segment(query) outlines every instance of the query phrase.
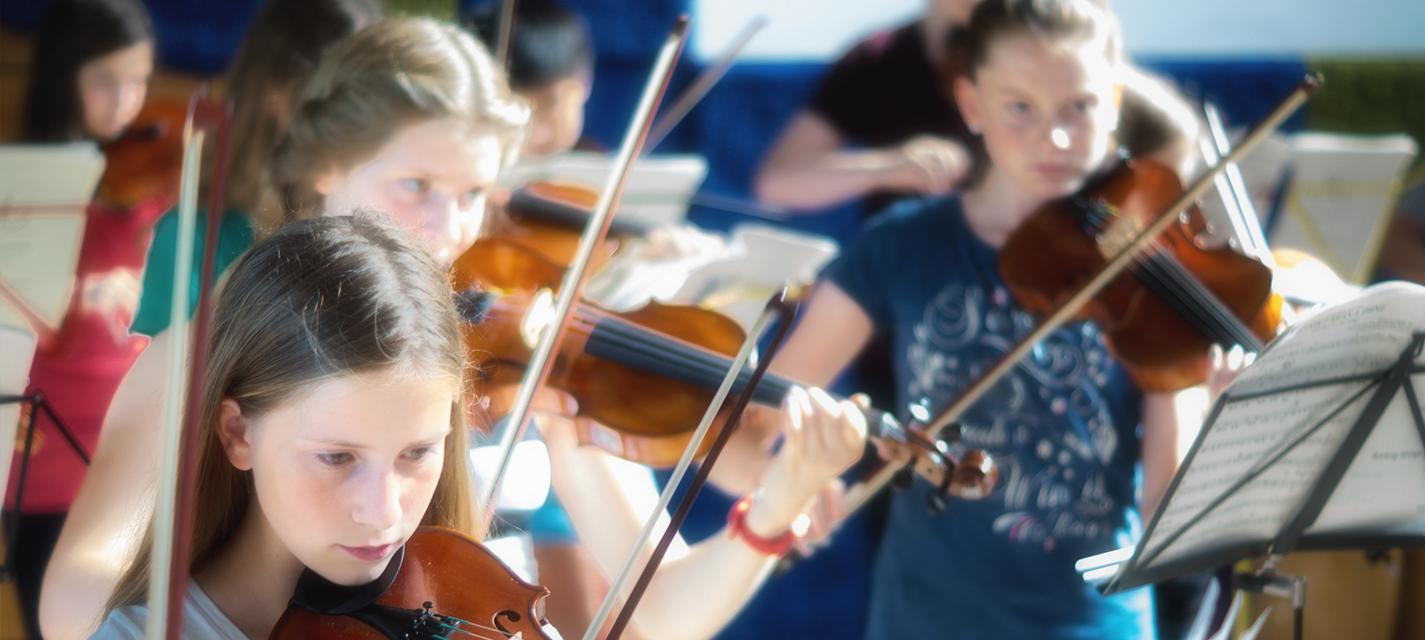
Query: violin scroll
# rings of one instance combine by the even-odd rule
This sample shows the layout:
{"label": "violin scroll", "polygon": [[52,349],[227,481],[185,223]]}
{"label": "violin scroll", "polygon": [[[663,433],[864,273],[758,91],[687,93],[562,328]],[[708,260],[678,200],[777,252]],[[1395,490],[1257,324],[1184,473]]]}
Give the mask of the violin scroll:
{"label": "violin scroll", "polygon": [[914,459],[892,480],[898,488],[908,488],[912,483],[912,472],[926,478],[934,487],[927,495],[927,507],[935,516],[947,509],[949,496],[970,500],[984,499],[992,492],[998,481],[998,469],[992,456],[985,450],[965,448],[961,442],[961,426],[955,422],[941,430],[937,438],[930,439],[921,427],[930,415],[927,401],[923,400],[908,407],[913,423],[903,428],[905,444],[899,446],[899,451],[890,451],[889,459],[903,459],[908,456]]}

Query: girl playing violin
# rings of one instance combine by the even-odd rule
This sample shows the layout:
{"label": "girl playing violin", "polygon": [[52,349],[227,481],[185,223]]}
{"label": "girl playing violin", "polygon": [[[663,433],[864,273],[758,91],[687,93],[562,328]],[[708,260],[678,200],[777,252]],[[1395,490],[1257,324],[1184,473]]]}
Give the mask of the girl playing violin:
{"label": "girl playing violin", "polygon": [[[805,383],[829,382],[876,333],[891,334],[899,405],[924,403],[933,412],[949,403],[1033,328],[1036,321],[1011,298],[998,271],[999,250],[1014,229],[1045,202],[1072,194],[1116,157],[1120,99],[1126,69],[1116,17],[1096,0],[984,0],[974,9],[965,38],[964,73],[954,81],[954,96],[970,130],[982,139],[989,161],[982,178],[958,195],[908,202],[872,225],[828,271],[774,368]],[[1077,559],[1131,544],[1140,526],[1137,504],[1150,514],[1176,469],[1177,427],[1172,395],[1139,393],[1107,348],[1098,327],[1084,323],[1059,329],[962,419],[965,446],[986,449],[1000,464],[1001,485],[984,501],[951,501],[945,514],[931,516],[926,507],[927,482],[895,494],[874,571],[868,637],[1152,638],[1150,595],[1144,590],[1103,598],[1073,570]],[[1183,164],[1183,140],[1164,140],[1163,155],[1171,167]],[[1134,469],[1141,462],[1141,497]]]}
{"label": "girl playing violin", "polygon": [[[426,20],[394,20],[373,24],[329,51],[302,93],[285,139],[270,165],[273,200],[289,205],[275,219],[294,219],[321,213],[324,205],[336,212],[379,207],[403,226],[418,230],[427,247],[449,258],[473,241],[482,210],[480,194],[493,182],[510,149],[516,148],[527,107],[510,95],[487,53],[458,28]],[[133,533],[148,514],[132,504],[151,505],[157,459],[157,428],[162,422],[167,353],[173,346],[167,328],[170,286],[156,284],[145,289],[134,330],[157,334],[120,387],[76,511],[59,545],[65,559],[46,579],[46,637],[85,637],[118,573],[112,548],[131,549]],[[252,221],[241,212],[227,215],[219,232],[219,268],[253,244]],[[170,247],[167,256],[156,252],[149,270],[172,274],[177,225],[170,226],[166,240],[162,226],[156,241]],[[247,105],[261,107],[264,102],[248,100]]]}
{"label": "girl playing violin", "polygon": [[[463,354],[452,297],[443,271],[410,235],[378,215],[361,214],[308,220],[285,227],[251,249],[235,265],[217,297],[201,411],[200,459],[192,551],[193,581],[187,586],[185,638],[266,638],[285,608],[304,566],[340,585],[364,584],[379,577],[394,551],[423,523],[475,534],[474,502],[465,457]],[[152,524],[110,597],[104,622],[93,638],[141,638],[144,632]]]}
{"label": "girl playing violin", "polygon": [[[143,340],[131,338],[126,328],[135,311],[144,254],[155,221],[169,203],[166,197],[120,206],[97,198],[85,208],[85,226],[70,305],[59,326],[36,328],[41,337],[30,370],[26,394],[41,392],[85,451],[92,451],[99,438],[105,411],[123,376],[143,348]],[[146,10],[137,0],[56,0],[48,6],[37,36],[24,106],[22,139],[31,143],[65,143],[85,140],[106,144],[123,135],[143,106],[154,63],[154,33]],[[85,471],[84,463],[43,411],[35,411],[36,433],[23,496],[17,495],[22,448],[15,450],[6,497],[6,521],[15,525],[12,556],[26,627],[37,636],[41,579]],[[105,186],[114,184],[106,175]]]}
{"label": "girl playing violin", "polygon": [[[365,207],[380,208],[402,226],[416,230],[424,246],[444,262],[474,239],[484,191],[516,147],[527,108],[511,95],[487,54],[469,36],[454,27],[423,19],[387,20],[362,30],[328,52],[300,97],[287,133],[269,167],[270,183],[288,219]],[[101,448],[91,475],[97,480],[93,499],[111,504],[151,504],[155,473],[156,425],[161,423],[162,356],[146,356],[126,381],[109,423],[111,449]],[[852,461],[862,445],[852,417],[841,414],[806,421],[818,435],[809,448],[788,447],[788,472],[768,483],[770,498],[747,514],[749,527],[771,536],[786,529],[806,500],[804,486],[818,486]],[[75,553],[85,560],[88,580],[77,581],[65,599],[53,598],[55,616],[71,634],[91,629],[103,604],[87,596],[95,584],[112,585],[118,569],[94,565],[88,560],[113,548],[133,548],[129,532],[138,528],[145,514],[130,507],[127,513],[86,529]],[[700,604],[720,603],[707,624],[716,628],[766,573],[768,557],[725,543],[708,545],[700,567],[703,572],[716,572],[734,562],[752,569],[727,572],[741,582],[729,600],[699,598],[700,575],[694,571],[672,590]],[[149,348],[173,348],[164,334]],[[835,448],[831,454],[819,448],[824,441]],[[810,404],[812,412],[822,413],[821,404]],[[821,463],[802,464],[813,457]]]}

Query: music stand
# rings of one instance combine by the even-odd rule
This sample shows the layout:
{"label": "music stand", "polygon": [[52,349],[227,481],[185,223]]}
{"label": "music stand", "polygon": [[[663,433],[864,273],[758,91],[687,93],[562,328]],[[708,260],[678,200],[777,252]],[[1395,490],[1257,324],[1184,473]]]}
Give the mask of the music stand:
{"label": "music stand", "polygon": [[[1396,282],[1373,286],[1351,300],[1319,311],[1273,342],[1216,401],[1198,437],[1138,545],[1102,588],[1107,594],[1257,556],[1277,557],[1295,551],[1425,545],[1425,422],[1420,399],[1425,393],[1425,287]],[[1296,634],[1300,638],[1305,579],[1275,574],[1271,560],[1262,572],[1238,580],[1238,587],[1291,596],[1296,612]]]}
{"label": "music stand", "polygon": [[17,476],[15,501],[12,508],[13,516],[5,531],[6,550],[3,566],[0,566],[0,582],[9,582],[13,577],[19,522],[22,515],[22,505],[37,424],[37,413],[43,412],[70,446],[87,468],[91,463],[91,459],[79,441],[56,414],[52,406],[45,400],[43,392],[22,395],[0,394],[0,405],[29,403],[32,409],[26,420],[25,441],[19,471]]}

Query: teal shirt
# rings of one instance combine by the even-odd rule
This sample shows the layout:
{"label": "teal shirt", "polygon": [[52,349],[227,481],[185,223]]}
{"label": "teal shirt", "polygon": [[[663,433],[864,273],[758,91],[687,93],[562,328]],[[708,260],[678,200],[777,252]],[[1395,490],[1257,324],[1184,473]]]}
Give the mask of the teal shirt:
{"label": "teal shirt", "polygon": [[[140,303],[131,327],[131,332],[154,336],[167,329],[170,323],[174,275],[178,249],[178,217],[175,210],[171,210],[160,219],[156,226],[145,269]],[[229,265],[255,242],[252,220],[244,213],[230,209],[223,217],[219,231],[215,268],[215,280],[223,274]],[[188,315],[191,319],[199,300],[207,218],[206,213],[199,211],[195,227],[194,259],[191,268]]]}

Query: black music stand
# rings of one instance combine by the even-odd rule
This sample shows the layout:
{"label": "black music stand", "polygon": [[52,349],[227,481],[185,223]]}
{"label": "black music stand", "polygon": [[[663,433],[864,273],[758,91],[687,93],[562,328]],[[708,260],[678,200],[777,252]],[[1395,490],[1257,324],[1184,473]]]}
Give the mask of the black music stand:
{"label": "black music stand", "polygon": [[1101,588],[1109,594],[1256,556],[1270,556],[1261,572],[1236,576],[1236,588],[1290,598],[1296,613],[1296,637],[1300,639],[1306,579],[1275,573],[1275,559],[1292,551],[1425,546],[1425,419],[1419,397],[1425,393],[1425,288],[1398,283],[1374,286],[1353,300],[1317,313],[1270,346],[1216,402],[1198,437],[1133,554]]}
{"label": "black music stand", "polygon": [[22,395],[0,394],[0,405],[9,404],[30,403],[32,409],[26,421],[26,429],[25,442],[20,463],[20,469],[16,482],[16,498],[5,534],[6,550],[3,566],[0,566],[0,582],[10,582],[13,578],[13,571],[19,522],[37,422],[36,412],[43,411],[86,466],[90,465],[91,459],[81,444],[59,418],[49,403],[45,399],[43,392],[38,391],[32,394]]}

